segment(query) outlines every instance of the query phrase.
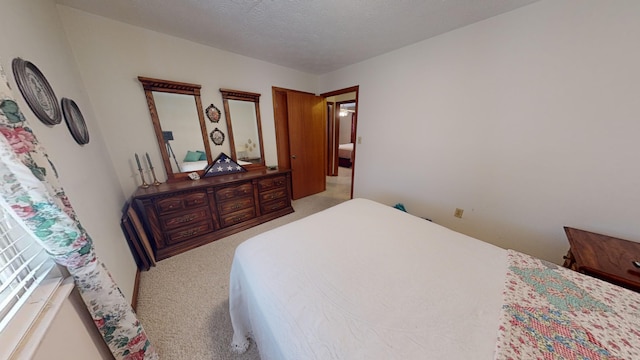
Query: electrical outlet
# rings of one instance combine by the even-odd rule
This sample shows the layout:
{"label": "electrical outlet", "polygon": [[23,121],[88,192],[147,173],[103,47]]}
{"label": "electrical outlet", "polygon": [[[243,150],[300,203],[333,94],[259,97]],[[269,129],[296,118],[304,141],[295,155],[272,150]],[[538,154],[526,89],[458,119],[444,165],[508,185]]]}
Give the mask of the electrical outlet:
{"label": "electrical outlet", "polygon": [[456,208],[454,214],[454,216],[458,218],[462,218],[464,209]]}
{"label": "electrical outlet", "polygon": [[357,143],[360,144],[362,143],[362,137],[359,136],[357,139]]}

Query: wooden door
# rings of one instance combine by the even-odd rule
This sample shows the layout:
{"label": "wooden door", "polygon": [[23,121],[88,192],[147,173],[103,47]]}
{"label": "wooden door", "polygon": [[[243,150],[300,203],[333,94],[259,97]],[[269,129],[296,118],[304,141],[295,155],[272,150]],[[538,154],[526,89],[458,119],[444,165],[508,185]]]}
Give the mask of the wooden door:
{"label": "wooden door", "polygon": [[327,144],[325,99],[309,93],[273,87],[274,115],[279,168],[292,169],[292,199],[297,199],[326,190]]}
{"label": "wooden door", "polygon": [[324,98],[311,94],[292,91],[287,91],[287,105],[288,129],[290,161],[292,173],[292,196],[294,200],[326,190],[326,146],[327,142],[325,128],[326,124],[325,105]]}

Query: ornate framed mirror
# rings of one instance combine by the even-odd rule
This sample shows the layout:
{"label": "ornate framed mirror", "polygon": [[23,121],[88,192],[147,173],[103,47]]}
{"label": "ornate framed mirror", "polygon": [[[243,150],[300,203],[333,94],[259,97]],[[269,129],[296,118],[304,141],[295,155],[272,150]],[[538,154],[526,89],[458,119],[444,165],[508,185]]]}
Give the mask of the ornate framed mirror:
{"label": "ornate framed mirror", "polygon": [[197,172],[202,176],[205,168],[213,159],[211,154],[200,95],[201,85],[142,77],[137,77],[143,86],[145,94],[167,177],[168,182],[188,179],[188,173]]}
{"label": "ornate framed mirror", "polygon": [[225,89],[220,89],[222,95],[225,114],[227,125],[228,138],[232,159],[248,170],[265,169],[265,164],[264,153],[259,106],[259,102],[260,94],[235,90]]}

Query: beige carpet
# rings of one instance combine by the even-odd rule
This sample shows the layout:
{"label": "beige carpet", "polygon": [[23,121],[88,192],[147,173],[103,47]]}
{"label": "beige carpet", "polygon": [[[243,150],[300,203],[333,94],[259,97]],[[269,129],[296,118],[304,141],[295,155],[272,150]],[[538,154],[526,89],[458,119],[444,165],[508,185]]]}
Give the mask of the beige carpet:
{"label": "beige carpet", "polygon": [[294,201],[293,205],[295,212],[288,215],[159,262],[157,266],[141,274],[137,313],[150,339],[157,349],[162,359],[171,360],[187,359],[192,360],[208,359],[215,360],[259,360],[258,351],[253,343],[246,353],[239,355],[230,352],[232,329],[228,312],[228,286],[230,269],[235,248],[243,241],[262,232],[304,217],[332,206],[350,198],[351,170],[342,168],[340,176],[327,178],[327,191]]}

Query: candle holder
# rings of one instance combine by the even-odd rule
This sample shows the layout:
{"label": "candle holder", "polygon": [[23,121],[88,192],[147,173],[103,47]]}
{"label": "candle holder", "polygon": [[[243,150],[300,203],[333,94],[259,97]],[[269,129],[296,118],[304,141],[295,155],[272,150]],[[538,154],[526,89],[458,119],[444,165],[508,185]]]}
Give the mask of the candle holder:
{"label": "candle holder", "polygon": [[145,189],[149,187],[150,186],[145,180],[142,169],[140,168],[139,170],[142,181],[142,185],[140,187]]}
{"label": "candle holder", "polygon": [[157,186],[158,186],[162,183],[157,180],[155,172],[153,167],[150,167],[151,172],[153,177],[153,181],[152,185]]}

